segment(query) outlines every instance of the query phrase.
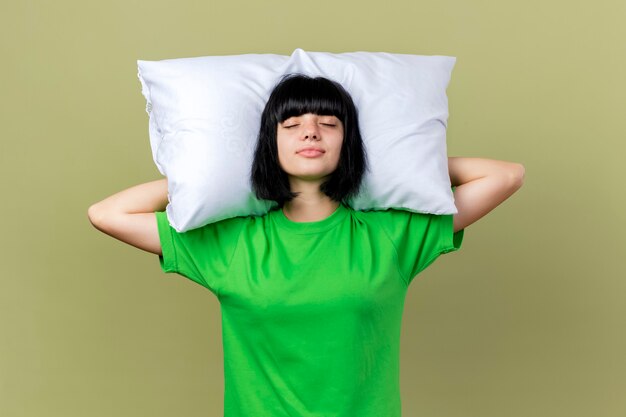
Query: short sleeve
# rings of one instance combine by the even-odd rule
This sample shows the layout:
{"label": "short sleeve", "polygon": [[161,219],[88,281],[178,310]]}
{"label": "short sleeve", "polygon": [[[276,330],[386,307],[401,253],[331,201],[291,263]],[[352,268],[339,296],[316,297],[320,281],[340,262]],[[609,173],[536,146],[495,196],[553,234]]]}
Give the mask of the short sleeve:
{"label": "short sleeve", "polygon": [[389,218],[388,227],[391,239],[397,252],[399,269],[408,286],[415,277],[437,259],[439,255],[460,249],[464,234],[464,229],[453,233],[453,214],[446,214],[442,215],[419,213],[393,209]]}
{"label": "short sleeve", "polygon": [[166,212],[155,212],[162,253],[159,257],[160,266],[165,273],[177,273],[211,290],[215,295],[219,295],[220,282],[225,278],[236,249],[240,233],[247,218],[239,217],[224,220],[208,224],[202,227],[183,232],[177,232],[169,223]]}

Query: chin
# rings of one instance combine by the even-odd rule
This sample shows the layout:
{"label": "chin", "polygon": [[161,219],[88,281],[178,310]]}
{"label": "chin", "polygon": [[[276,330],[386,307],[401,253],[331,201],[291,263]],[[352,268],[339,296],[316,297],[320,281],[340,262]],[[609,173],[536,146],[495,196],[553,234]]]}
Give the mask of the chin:
{"label": "chin", "polygon": [[332,175],[332,172],[300,172],[296,173],[288,173],[289,177],[296,179],[309,181],[320,180],[324,180],[328,178]]}

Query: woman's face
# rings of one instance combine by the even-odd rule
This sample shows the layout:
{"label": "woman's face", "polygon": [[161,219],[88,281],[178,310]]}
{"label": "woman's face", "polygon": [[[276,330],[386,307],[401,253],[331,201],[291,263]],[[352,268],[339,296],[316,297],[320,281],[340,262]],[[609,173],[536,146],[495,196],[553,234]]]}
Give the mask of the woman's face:
{"label": "woman's face", "polygon": [[[280,167],[289,175],[291,181],[296,178],[307,181],[319,180],[330,175],[336,169],[338,164],[344,136],[343,124],[340,119],[335,116],[308,113],[288,118],[277,126],[277,144]],[[313,148],[318,151],[306,151],[307,148]]]}

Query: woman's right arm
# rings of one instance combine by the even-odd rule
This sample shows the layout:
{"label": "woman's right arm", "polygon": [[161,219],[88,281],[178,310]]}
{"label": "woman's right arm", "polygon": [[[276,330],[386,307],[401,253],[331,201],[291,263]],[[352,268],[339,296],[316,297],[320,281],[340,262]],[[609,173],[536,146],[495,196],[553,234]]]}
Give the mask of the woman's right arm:
{"label": "woman's right arm", "polygon": [[104,233],[133,246],[155,254],[162,255],[162,251],[158,231],[155,212],[165,210],[168,200],[167,178],[162,179],[142,184],[126,189],[90,206],[88,210],[88,217],[93,226]]}

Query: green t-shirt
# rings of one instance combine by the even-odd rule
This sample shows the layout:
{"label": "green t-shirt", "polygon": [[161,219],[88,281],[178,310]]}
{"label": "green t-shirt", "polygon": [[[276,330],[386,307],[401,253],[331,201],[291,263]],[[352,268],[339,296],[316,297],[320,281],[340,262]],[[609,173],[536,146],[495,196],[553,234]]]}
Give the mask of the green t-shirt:
{"label": "green t-shirt", "polygon": [[381,211],[356,211],[341,203],[332,215],[317,222],[292,222],[279,207],[262,216],[238,217],[224,220],[182,233],[170,226],[165,211],[156,213],[163,255],[158,258],[164,272],[176,272],[207,288],[217,296],[221,305],[225,380],[224,417],[399,417],[401,413],[399,378],[399,354],[402,312],[408,287],[413,278],[440,255],[460,249],[464,230],[453,233],[453,215],[432,215],[393,209]]}

